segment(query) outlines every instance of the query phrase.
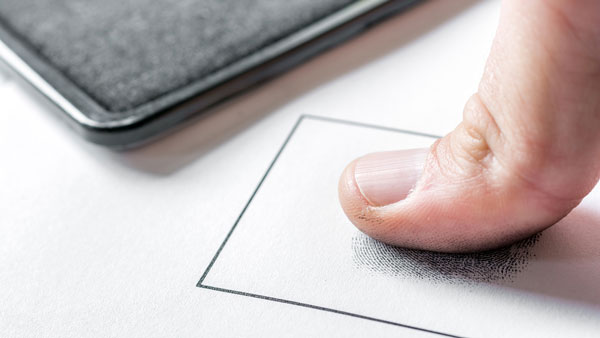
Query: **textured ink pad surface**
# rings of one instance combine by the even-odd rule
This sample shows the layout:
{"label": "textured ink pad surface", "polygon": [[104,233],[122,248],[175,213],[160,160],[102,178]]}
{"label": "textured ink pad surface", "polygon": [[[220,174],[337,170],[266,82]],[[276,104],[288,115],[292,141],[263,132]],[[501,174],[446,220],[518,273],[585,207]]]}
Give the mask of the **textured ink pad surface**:
{"label": "textured ink pad surface", "polygon": [[[133,122],[148,118],[215,87],[230,79],[272,59],[352,19],[391,1],[327,0],[323,1],[301,0],[282,1],[274,0],[237,1],[233,0],[166,0],[151,2],[139,0],[108,0],[102,1],[68,0],[39,1],[33,0],[5,0],[0,3],[0,38],[37,73],[88,119],[99,125],[117,125],[124,121]],[[230,92],[248,87],[258,81],[248,80]],[[396,1],[395,11],[415,1]],[[191,109],[206,108],[200,105]],[[322,24],[329,18],[329,24]]]}

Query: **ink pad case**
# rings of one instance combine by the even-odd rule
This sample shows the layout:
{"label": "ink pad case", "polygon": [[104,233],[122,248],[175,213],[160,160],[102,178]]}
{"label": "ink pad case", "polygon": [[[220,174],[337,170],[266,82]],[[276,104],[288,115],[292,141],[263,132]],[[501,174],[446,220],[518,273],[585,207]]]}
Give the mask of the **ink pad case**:
{"label": "ink pad case", "polygon": [[112,147],[123,148],[136,146],[204,113],[210,108],[301,63],[311,57],[350,38],[378,22],[413,5],[417,0],[170,0],[155,1],[135,0],[106,0],[100,1],[78,0],[1,0],[0,5],[0,58],[60,109],[61,114],[74,129],[90,141]]}

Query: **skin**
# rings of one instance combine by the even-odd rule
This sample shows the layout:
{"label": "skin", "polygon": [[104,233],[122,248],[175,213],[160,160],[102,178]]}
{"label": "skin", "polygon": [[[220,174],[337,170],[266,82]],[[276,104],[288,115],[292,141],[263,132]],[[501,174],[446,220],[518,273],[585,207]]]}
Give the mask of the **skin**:
{"label": "skin", "polygon": [[342,175],[339,187],[340,202],[349,219],[362,231],[375,238],[393,245],[446,252],[476,251],[498,247],[529,236],[550,226],[568,214],[596,186],[600,173],[600,0],[505,0],[497,33],[477,92],[466,103],[462,122],[450,133],[431,146],[421,175],[409,196],[398,202],[382,206],[372,205],[361,193],[354,175],[356,161],[350,163]]}

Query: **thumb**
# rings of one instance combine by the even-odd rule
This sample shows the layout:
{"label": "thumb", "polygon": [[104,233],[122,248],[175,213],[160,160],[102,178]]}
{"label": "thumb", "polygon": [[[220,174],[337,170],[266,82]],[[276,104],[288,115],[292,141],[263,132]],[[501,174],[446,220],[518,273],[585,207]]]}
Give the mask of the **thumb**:
{"label": "thumb", "polygon": [[369,154],[350,163],[340,179],[339,193],[342,206],[351,221],[362,231],[375,238],[394,245],[449,252],[481,250],[500,246],[531,235],[553,224],[569,213],[596,184],[600,170],[600,68],[600,1],[590,0],[573,2],[566,0],[505,0],[503,4],[500,24],[478,92],[466,103],[461,125],[427,149],[421,149]]}

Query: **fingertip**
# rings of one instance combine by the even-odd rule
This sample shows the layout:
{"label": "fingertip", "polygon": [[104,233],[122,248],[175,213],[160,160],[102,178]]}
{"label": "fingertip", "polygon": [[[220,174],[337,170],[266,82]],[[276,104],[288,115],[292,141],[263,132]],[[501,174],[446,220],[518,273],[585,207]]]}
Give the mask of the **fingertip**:
{"label": "fingertip", "polygon": [[378,224],[377,218],[373,214],[373,207],[370,205],[368,200],[364,198],[357,184],[355,175],[356,163],[361,158],[358,158],[349,163],[344,170],[340,178],[338,186],[339,201],[344,212],[352,224],[353,224],[361,231],[368,235],[373,237],[374,229],[376,229]]}
{"label": "fingertip", "polygon": [[[476,168],[466,168],[455,163],[452,151],[435,151],[429,154],[426,166],[421,166],[420,175],[414,175],[416,165],[410,165],[411,152],[405,151],[370,154],[353,161],[344,169],[339,181],[339,199],[343,210],[348,218],[360,231],[377,240],[396,246],[444,252],[470,252],[496,248],[529,236],[554,223],[568,212],[575,204],[553,199],[548,202],[548,197],[534,190],[512,175],[502,175],[496,172],[489,175],[472,175]],[[396,190],[393,199],[385,187]],[[441,142],[438,147],[448,147],[449,142]],[[548,208],[547,204],[563,206],[560,208]],[[472,167],[480,164],[469,162],[464,162]],[[382,201],[391,202],[383,205],[376,203]],[[413,191],[409,186],[408,181],[412,181]]]}
{"label": "fingertip", "polygon": [[354,223],[355,215],[359,214],[365,208],[369,206],[368,202],[361,194],[355,179],[355,167],[358,159],[355,159],[347,165],[339,179],[338,188],[338,192],[339,200],[343,210],[350,220]]}
{"label": "fingertip", "polygon": [[392,230],[397,225],[386,221],[389,217],[385,207],[405,199],[416,183],[421,173],[425,159],[428,153],[428,149],[411,149],[398,151],[373,153],[361,157],[351,162],[345,169],[340,178],[338,191],[341,205],[348,218],[357,228],[371,237],[389,242]]}

